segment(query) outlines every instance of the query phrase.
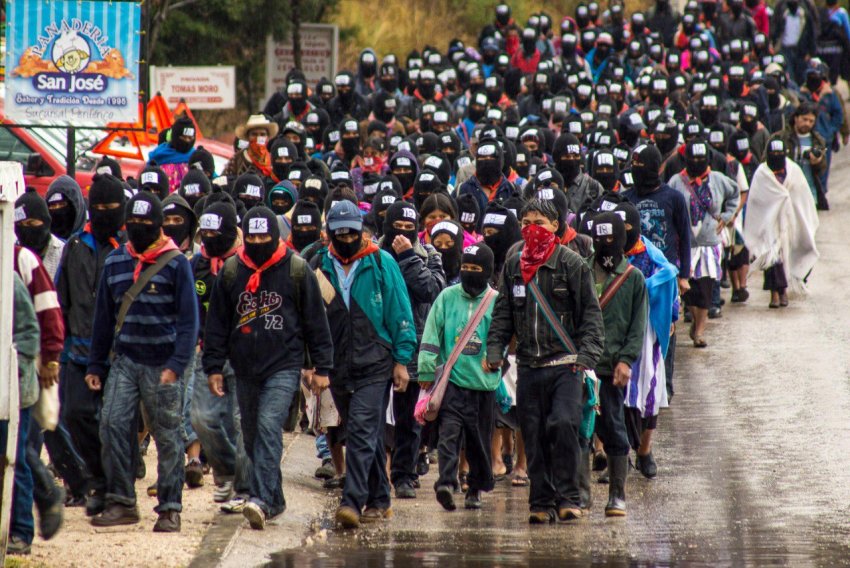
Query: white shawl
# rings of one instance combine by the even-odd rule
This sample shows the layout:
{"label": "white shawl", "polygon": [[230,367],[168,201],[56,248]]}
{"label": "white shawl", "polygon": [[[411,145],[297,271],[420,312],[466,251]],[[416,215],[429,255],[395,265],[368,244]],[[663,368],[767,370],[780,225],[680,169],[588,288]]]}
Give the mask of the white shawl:
{"label": "white shawl", "polygon": [[800,167],[786,157],[786,180],[781,184],[765,162],[759,166],[754,175],[749,194],[743,234],[745,243],[754,259],[753,267],[764,270],[782,261],[789,285],[794,292],[804,292],[803,280],[814,266],[819,256],[815,241],[815,236],[819,223],[815,205],[810,188]]}

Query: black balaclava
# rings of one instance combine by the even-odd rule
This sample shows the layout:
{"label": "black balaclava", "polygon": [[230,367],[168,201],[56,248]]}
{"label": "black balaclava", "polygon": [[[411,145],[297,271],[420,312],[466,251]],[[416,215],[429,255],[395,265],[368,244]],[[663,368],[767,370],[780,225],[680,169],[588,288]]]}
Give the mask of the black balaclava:
{"label": "black balaclava", "polygon": [[481,142],[477,150],[476,157],[476,177],[483,186],[491,186],[496,183],[501,179],[504,158],[502,149],[498,142],[494,140],[486,140]]}
{"label": "black balaclava", "polygon": [[400,199],[399,192],[393,189],[384,188],[380,190],[373,199],[372,204],[372,209],[370,213],[376,230],[376,235],[380,237],[383,233],[383,225],[386,213],[390,206]]}
{"label": "black balaclava", "polygon": [[161,200],[165,199],[169,195],[170,189],[170,182],[168,176],[160,167],[153,165],[148,165],[140,172],[138,180],[139,189],[152,192]]}
{"label": "black balaclava", "polygon": [[421,211],[424,201],[431,195],[441,192],[443,187],[436,173],[431,171],[423,170],[418,176],[414,185],[413,197],[415,206],[418,211]]}
{"label": "black balaclava", "polygon": [[817,93],[821,86],[823,82],[823,78],[819,72],[811,69],[807,71],[805,77],[805,82],[806,86],[811,93]]}
{"label": "black balaclava", "polygon": [[456,199],[456,203],[458,210],[459,222],[464,229],[470,233],[475,233],[478,229],[480,222],[480,208],[477,199],[471,194],[463,194]]}
{"label": "black balaclava", "polygon": [[[270,209],[277,215],[284,215],[291,210],[298,198],[298,191],[292,183],[287,180],[285,180],[272,187],[269,191],[267,198],[267,202]],[[280,206],[274,202],[278,200],[285,202]]]}
{"label": "black balaclava", "polygon": [[52,197],[52,202],[65,202],[63,207],[56,206],[48,211],[51,218],[51,232],[61,239],[66,240],[71,236],[73,230],[76,222],[76,207],[64,194],[57,192]]}
{"label": "black balaclava", "polygon": [[[243,245],[245,254],[259,267],[269,260],[278,248],[280,241],[280,230],[277,218],[271,210],[264,206],[258,205],[247,212],[244,218],[242,227],[245,238]],[[255,235],[265,235],[271,235],[271,242],[259,244],[249,243],[248,238]]]}
{"label": "black balaclava", "polygon": [[780,87],[778,82],[773,76],[766,76],[764,80],[764,86],[770,109],[777,109],[781,101],[780,94]]}
{"label": "black balaclava", "polygon": [[624,249],[627,253],[634,248],[640,238],[641,232],[641,225],[640,214],[636,207],[628,201],[624,201],[617,205],[614,211],[624,217],[624,222],[626,226],[626,242]]}
{"label": "black balaclava", "polygon": [[391,170],[402,167],[412,170],[408,173],[394,173],[401,185],[403,193],[410,190],[414,184],[418,168],[412,155],[399,155],[397,152],[390,160],[390,166]]}
{"label": "black balaclava", "polygon": [[[329,231],[329,237],[334,249],[339,256],[344,259],[351,259],[360,251],[363,245],[363,237],[362,232],[351,228],[340,228],[335,231]],[[348,242],[344,241],[338,237],[344,235],[355,233],[357,237],[354,241]]]}
{"label": "black balaclava", "polygon": [[708,157],[709,155],[709,146],[702,138],[698,138],[686,144],[685,155],[686,170],[689,177],[693,179],[704,174],[709,165]]}
{"label": "black balaclava", "polygon": [[211,179],[215,174],[215,163],[212,154],[202,146],[198,146],[189,158],[188,165],[190,169],[198,169],[202,171]]}
{"label": "black balaclava", "polygon": [[717,122],[718,112],[718,96],[712,93],[707,93],[702,96],[699,112],[699,116],[700,120],[705,127],[711,127]]}
{"label": "black balaclava", "polygon": [[[184,116],[175,121],[171,128],[171,137],[170,144],[177,152],[185,154],[189,152],[193,147],[195,142],[196,134],[195,126],[191,119]],[[179,138],[184,135],[192,138],[191,142],[185,142]]]}
{"label": "black balaclava", "polygon": [[738,130],[730,136],[729,143],[729,153],[736,159],[740,161],[744,160],[750,151],[750,146],[749,139],[746,133],[740,130]]}
{"label": "black balaclava", "polygon": [[182,218],[182,223],[178,225],[165,225],[164,223],[162,228],[164,233],[173,240],[178,247],[182,246],[186,239],[192,236],[191,233],[194,223],[193,210],[185,208],[178,203],[173,202],[163,205],[163,216],[178,215]]}
{"label": "black balaclava", "polygon": [[[97,174],[93,178],[89,191],[89,217],[93,236],[101,244],[108,243],[110,238],[115,237],[118,232],[124,224],[126,199],[122,182],[117,178],[109,174]],[[119,203],[120,207],[113,209],[98,211],[92,206],[106,203]]]}
{"label": "black balaclava", "polygon": [[194,208],[195,204],[204,196],[212,193],[212,186],[206,175],[201,170],[189,170],[182,179],[179,187],[178,194],[186,200],[190,207]]}
{"label": "black balaclava", "polygon": [[104,174],[110,174],[120,179],[123,179],[122,170],[119,163],[114,159],[108,156],[103,156],[99,162],[95,165],[95,173]]}
{"label": "black balaclava", "polygon": [[664,155],[666,155],[677,147],[679,133],[677,124],[671,119],[665,119],[658,122],[655,127],[653,138],[660,152]]}
{"label": "black balaclava", "polygon": [[555,142],[553,149],[553,158],[555,162],[555,167],[562,176],[567,186],[571,184],[581,172],[581,146],[578,140],[573,134],[565,133],[558,137]]}
{"label": "black balaclava", "polygon": [[[39,255],[49,245],[51,238],[51,219],[46,202],[36,191],[27,191],[15,201],[15,223],[14,228],[19,244]],[[23,226],[20,222],[28,219],[42,220],[41,226]]]}
{"label": "black balaclava", "polygon": [[[137,254],[141,254],[159,239],[162,233],[163,217],[162,205],[157,196],[147,192],[140,192],[128,201],[126,208],[126,224],[128,239]],[[134,219],[143,219],[152,221],[151,225],[130,221]]]}
{"label": "black balaclava", "polygon": [[327,183],[323,177],[315,175],[311,175],[305,179],[302,185],[298,188],[299,192],[299,199],[304,200],[311,201],[321,208],[325,201],[329,192]]}
{"label": "black balaclava", "polygon": [[779,173],[785,170],[786,164],[786,150],[784,141],[778,138],[770,141],[768,147],[766,154],[766,162],[769,168],[775,173]]}
{"label": "black balaclava", "polygon": [[610,151],[605,150],[596,152],[593,156],[592,163],[591,177],[595,179],[602,185],[607,193],[613,190],[619,178],[619,174],[617,161],[614,156]]}
{"label": "black balaclava", "polygon": [[399,85],[398,72],[397,68],[394,64],[385,62],[380,66],[379,81],[380,87],[384,92],[391,93],[395,93]]}
{"label": "black balaclava", "polygon": [[236,180],[232,194],[234,198],[242,202],[247,210],[260,205],[264,202],[265,194],[265,188],[261,179],[255,174],[247,173],[239,176]]}
{"label": "black balaclava", "polygon": [[[272,169],[275,176],[278,180],[282,180],[287,179],[292,163],[299,159],[297,148],[291,141],[283,137],[277,137],[271,145],[270,153],[272,162]],[[285,161],[278,161],[280,159]]]}
{"label": "black balaclava", "polygon": [[492,276],[494,269],[494,252],[485,244],[480,242],[467,247],[463,252],[461,264],[468,264],[481,267],[483,271],[466,271],[461,269],[460,274],[461,284],[464,291],[472,297],[476,297],[485,291]]}
{"label": "black balaclava", "polygon": [[612,273],[620,263],[624,255],[627,238],[625,224],[622,218],[616,212],[600,212],[593,216],[593,225],[591,229],[595,253],[595,263],[606,272]]}
{"label": "black balaclava", "polygon": [[372,110],[376,118],[384,123],[389,124],[393,119],[397,111],[397,102],[393,94],[391,93],[395,91],[382,91],[374,95],[372,105]]}
{"label": "black balaclava", "polygon": [[648,195],[658,188],[661,182],[659,171],[661,166],[662,158],[658,148],[650,144],[638,146],[635,150],[632,155],[631,171],[635,189],[639,196]]}
{"label": "black balaclava", "polygon": [[[383,224],[383,248],[395,256],[395,252],[392,246],[392,244],[396,236],[400,235],[408,239],[412,245],[416,245],[418,238],[419,215],[414,205],[404,201],[397,201],[387,209]],[[414,226],[414,230],[399,230],[392,225],[397,221],[413,222]]]}
{"label": "black balaclava", "polygon": [[532,56],[536,49],[536,33],[532,28],[527,28],[523,30],[521,42],[523,53],[527,58]]}
{"label": "black balaclava", "polygon": [[307,95],[307,87],[306,82],[300,79],[297,79],[290,82],[287,86],[287,96],[291,109],[295,116],[300,116],[308,106]]}
{"label": "black balaclava", "polygon": [[321,220],[322,214],[320,208],[314,203],[310,201],[299,200],[293,208],[291,218],[292,226],[291,237],[292,243],[299,252],[309,245],[319,240],[321,236]]}
{"label": "black balaclava", "polygon": [[231,203],[221,201],[212,204],[204,209],[199,222],[199,231],[209,230],[219,233],[212,237],[201,235],[204,251],[211,257],[221,257],[233,248],[237,237],[237,212]]}
{"label": "black balaclava", "polygon": [[346,160],[351,160],[360,153],[361,144],[359,130],[359,126],[356,120],[351,119],[347,119],[342,121],[339,126],[340,136],[340,143],[344,153]]}
{"label": "black balaclava", "polygon": [[[521,231],[517,217],[501,204],[490,203],[483,216],[482,227],[485,242],[493,251],[497,267],[501,268],[505,261],[507,253],[513,244],[521,240]],[[498,231],[487,236],[488,228]]]}
{"label": "black balaclava", "polygon": [[[464,238],[463,229],[456,221],[450,220],[445,220],[437,223],[431,228],[430,235],[432,244],[441,255],[442,263],[445,274],[448,281],[453,281],[459,276]],[[452,239],[453,245],[449,247],[443,248],[439,247],[434,243],[437,237],[442,234],[446,234]]]}

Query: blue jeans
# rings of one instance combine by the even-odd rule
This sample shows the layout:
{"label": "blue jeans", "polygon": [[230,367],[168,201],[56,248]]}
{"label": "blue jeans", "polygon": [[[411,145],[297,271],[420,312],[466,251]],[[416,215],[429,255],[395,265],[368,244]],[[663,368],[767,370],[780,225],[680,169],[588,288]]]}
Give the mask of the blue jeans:
{"label": "blue jeans", "polygon": [[535,368],[520,366],[518,370],[517,393],[517,413],[526,450],[530,483],[529,503],[531,512],[547,511],[564,506],[579,506],[578,469],[580,454],[579,428],[581,424],[583,383],[567,365],[553,367]]}
{"label": "blue jeans", "polygon": [[250,487],[250,501],[257,504],[269,518],[279,515],[285,510],[286,506],[283,493],[281,465],[283,450],[282,429],[287,420],[291,403],[300,381],[300,369],[280,371],[262,381],[236,379],[236,391],[241,417],[241,423],[246,453],[251,460],[252,468]]}
{"label": "blue jeans", "polygon": [[346,475],[341,505],[350,507],[361,513],[364,507],[385,509],[390,507],[390,489],[386,471],[386,453],[384,445],[384,437],[387,407],[389,403],[391,381],[387,380],[354,388],[353,392],[332,391],[333,398],[341,417],[346,430]]}
{"label": "blue jeans", "polygon": [[135,464],[138,457],[138,418],[139,401],[143,404],[150,419],[148,425],[157,447],[158,464],[157,469],[157,496],[159,504],[154,510],[159,513],[169,511],[182,511],[182,492],[184,481],[184,457],[183,432],[181,419],[183,386],[180,379],[171,384],[160,384],[161,367],[152,367],[134,362],[125,356],[119,354],[114,360],[105,383],[103,406],[100,422],[100,435],[102,443],[102,460],[107,482],[106,502],[130,506],[136,506],[135,481]]}
{"label": "blue jeans", "polygon": [[603,444],[605,453],[610,456],[628,456],[630,448],[625,422],[624,401],[624,389],[613,385],[613,377],[605,376],[600,376],[600,390],[599,394],[600,402],[600,414],[596,420],[595,432]]}
{"label": "blue jeans", "polygon": [[214,472],[217,482],[232,481],[237,494],[248,494],[250,490],[251,463],[246,454],[242,433],[239,407],[236,398],[236,379],[231,366],[228,362],[223,369],[225,384],[225,395],[221,397],[214,396],[208,387],[207,375],[200,364],[195,366],[195,387],[192,391],[191,412],[191,424],[204,449],[206,457]]}
{"label": "blue jeans", "polygon": [[182,421],[184,432],[184,443],[186,448],[198,440],[198,436],[195,431],[191,419],[191,409],[193,402],[193,391],[195,382],[196,370],[200,365],[201,352],[195,352],[190,360],[189,364],[184,372],[183,379],[183,394]]}
{"label": "blue jeans", "polygon": [[[19,410],[19,421],[15,471],[14,477],[13,500],[11,514],[10,535],[15,536],[30,544],[31,544],[34,536],[33,497],[34,484],[31,470],[27,462],[26,456],[27,440],[30,422],[31,407]],[[0,421],[0,455],[5,455],[6,449],[9,421]]]}
{"label": "blue jeans", "polygon": [[36,420],[31,418],[27,447],[27,459],[33,474],[35,484],[34,498],[39,511],[44,511],[56,502],[59,495],[53,476],[41,460],[41,454],[42,446],[46,445],[50,459],[59,472],[63,480],[68,484],[71,494],[76,497],[84,497],[88,489],[90,477],[82,459],[74,447],[69,434],[61,420],[54,431],[42,431]]}
{"label": "blue jeans", "polygon": [[326,436],[323,432],[316,437],[315,445],[317,454],[317,458],[322,460],[331,459],[331,453]]}

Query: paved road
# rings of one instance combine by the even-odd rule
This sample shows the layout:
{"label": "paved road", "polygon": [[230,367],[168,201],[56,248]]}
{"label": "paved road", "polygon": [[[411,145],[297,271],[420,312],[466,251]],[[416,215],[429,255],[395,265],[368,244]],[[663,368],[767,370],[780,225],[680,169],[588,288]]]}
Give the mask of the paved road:
{"label": "paved road", "polygon": [[822,214],[818,237],[821,259],[811,278],[809,298],[793,301],[786,310],[767,310],[768,295],[761,291],[761,274],[754,274],[750,282],[751,298],[746,306],[726,306],[723,319],[712,321],[707,334],[709,349],[693,350],[684,332],[680,339],[675,398],[670,409],[662,415],[656,453],[661,473],[652,483],[633,472],[627,486],[629,514],[625,520],[605,520],[602,510],[608,486],[595,488],[595,506],[590,518],[571,526],[529,527],[526,523],[526,491],[503,484],[486,497],[483,511],[444,513],[432,498],[433,473],[424,479],[418,500],[392,503],[397,517],[387,524],[352,534],[329,533],[327,543],[275,554],[274,565],[369,566],[546,566],[559,563],[622,565],[664,564],[832,566],[850,564],[850,522],[847,505],[850,500],[850,379],[850,296],[846,292],[850,271],[847,261],[850,198],[847,194],[850,160],[846,152],[834,162],[831,183],[832,211]]}

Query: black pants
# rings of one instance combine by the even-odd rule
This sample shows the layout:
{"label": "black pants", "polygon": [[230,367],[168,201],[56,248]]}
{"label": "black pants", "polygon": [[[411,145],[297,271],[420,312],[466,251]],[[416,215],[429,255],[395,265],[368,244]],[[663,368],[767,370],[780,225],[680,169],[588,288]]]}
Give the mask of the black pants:
{"label": "black pants", "polygon": [[461,442],[465,443],[466,458],[469,464],[468,482],[470,490],[491,491],[495,485],[492,471],[490,446],[495,422],[495,395],[493,391],[477,391],[463,388],[449,382],[438,416],[439,440],[438,450],[439,460],[439,478],[434,487],[447,486],[457,489],[459,455],[461,448]]}
{"label": "black pants", "polygon": [[666,387],[668,399],[673,397],[674,393],[673,377],[675,365],[676,338],[677,334],[670,335],[667,355],[664,360],[666,376]]}
{"label": "black pants", "polygon": [[782,263],[777,263],[777,264],[769,268],[764,271],[764,284],[763,289],[765,290],[778,292],[781,294],[787,289],[788,285],[783,265]]}
{"label": "black pants", "polygon": [[[62,415],[73,443],[86,465],[91,476],[91,488],[98,492],[104,492],[106,488],[106,478],[102,463],[99,424],[100,413],[103,403],[103,391],[91,391],[85,382],[86,367],[70,361],[63,365],[61,381],[64,385],[64,404]],[[136,420],[136,416],[127,418]]]}
{"label": "black pants", "polygon": [[421,425],[415,421],[413,415],[419,396],[420,388],[418,382],[410,381],[405,393],[393,392],[393,414],[395,419],[393,452],[391,466],[391,482],[394,487],[398,487],[402,485],[412,485],[417,478],[415,470],[420,445],[422,429]]}
{"label": "black pants", "polygon": [[73,446],[70,436],[61,419],[55,431],[42,431],[36,420],[31,417],[30,429],[27,441],[27,461],[33,473],[34,485],[34,501],[40,512],[44,511],[56,502],[58,496],[57,489],[53,476],[41,460],[41,454],[42,446],[46,446],[51,460],[64,481],[68,484],[71,494],[76,498],[84,497],[88,489],[90,476],[84,462]]}
{"label": "black pants", "polygon": [[545,511],[564,506],[579,506],[578,467],[580,456],[579,432],[582,415],[582,383],[568,365],[544,368],[518,367],[517,409],[521,432],[525,443],[530,483],[529,505],[532,512]]}
{"label": "black pants", "polygon": [[627,456],[630,449],[625,420],[624,397],[624,389],[613,384],[613,377],[607,376],[600,376],[600,414],[596,420],[595,432],[603,444],[606,455],[614,456]]}

